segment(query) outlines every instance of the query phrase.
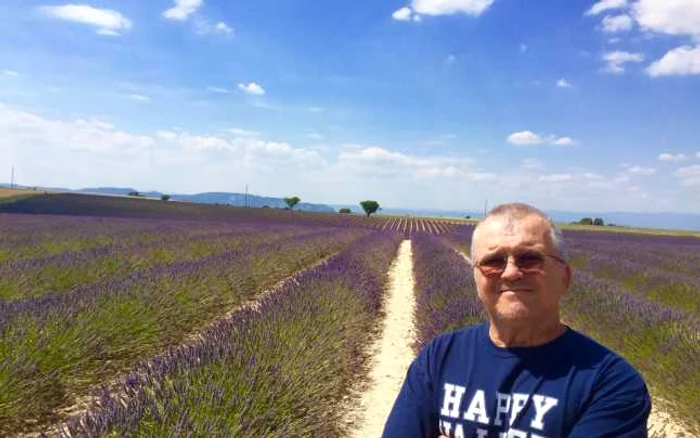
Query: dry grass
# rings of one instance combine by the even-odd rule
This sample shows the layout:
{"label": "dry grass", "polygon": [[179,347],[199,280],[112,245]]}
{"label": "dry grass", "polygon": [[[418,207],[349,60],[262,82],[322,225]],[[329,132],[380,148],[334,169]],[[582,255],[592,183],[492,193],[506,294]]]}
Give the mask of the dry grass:
{"label": "dry grass", "polygon": [[700,238],[700,231],[663,229],[640,228],[617,226],[597,226],[589,225],[563,224],[559,223],[557,225],[566,230],[591,231],[641,234],[654,235],[675,236],[696,237]]}
{"label": "dry grass", "polygon": [[43,190],[37,190],[21,188],[16,188],[12,189],[8,188],[0,187],[0,199],[5,198],[42,194],[47,193]]}

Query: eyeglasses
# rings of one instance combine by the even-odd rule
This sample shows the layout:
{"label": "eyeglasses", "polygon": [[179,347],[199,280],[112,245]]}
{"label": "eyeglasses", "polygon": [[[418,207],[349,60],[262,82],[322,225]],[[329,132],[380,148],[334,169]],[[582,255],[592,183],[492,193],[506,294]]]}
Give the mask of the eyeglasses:
{"label": "eyeglasses", "polygon": [[[512,255],[514,263],[523,274],[542,273],[547,256],[563,264],[567,264],[567,262],[557,256],[536,251],[527,251]],[[473,266],[479,269],[485,277],[494,277],[499,276],[506,270],[510,256],[506,254],[497,254],[488,256],[481,260],[473,263]]]}

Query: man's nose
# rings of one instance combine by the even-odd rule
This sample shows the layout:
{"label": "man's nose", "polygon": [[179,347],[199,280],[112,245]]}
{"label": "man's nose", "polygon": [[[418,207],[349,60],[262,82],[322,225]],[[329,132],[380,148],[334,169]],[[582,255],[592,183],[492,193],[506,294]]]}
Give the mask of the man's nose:
{"label": "man's nose", "polygon": [[514,259],[512,257],[508,257],[506,266],[502,274],[501,273],[501,278],[508,280],[517,279],[523,276],[523,274],[516,264]]}

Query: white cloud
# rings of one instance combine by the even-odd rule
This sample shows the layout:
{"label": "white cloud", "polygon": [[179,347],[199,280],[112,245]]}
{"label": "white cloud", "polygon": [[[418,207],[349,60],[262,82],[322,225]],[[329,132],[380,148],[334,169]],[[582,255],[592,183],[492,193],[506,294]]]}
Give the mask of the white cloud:
{"label": "white cloud", "polygon": [[260,136],[260,132],[256,131],[252,131],[239,128],[231,128],[227,131],[237,136],[244,137],[258,137]]}
{"label": "white cloud", "polygon": [[684,160],[688,158],[683,154],[661,153],[658,158],[661,161],[676,162]]}
{"label": "white cloud", "polygon": [[229,34],[233,33],[233,29],[223,22],[220,22],[216,24],[215,29],[220,33],[227,34]]}
{"label": "white cloud", "polygon": [[607,64],[603,71],[617,74],[625,72],[625,63],[638,63],[644,61],[644,55],[637,53],[633,53],[622,51],[616,51],[614,52],[609,52],[604,54],[602,58]]}
{"label": "white cloud", "polygon": [[355,174],[379,177],[393,177],[416,178],[420,179],[440,177],[459,177],[471,180],[488,180],[490,175],[471,171],[472,160],[468,159],[435,156],[419,157],[391,151],[377,146],[368,146],[357,151],[353,146],[352,150],[342,152],[339,156],[339,163],[342,169],[349,171]]}
{"label": "white cloud", "polygon": [[541,136],[530,131],[526,129],[526,131],[517,132],[512,134],[507,137],[507,141],[512,144],[517,145],[530,145],[541,144],[544,140]]}
{"label": "white cloud", "polygon": [[656,173],[656,170],[652,168],[646,168],[639,166],[632,166],[627,169],[628,172],[632,174],[645,175],[652,175],[652,174]]}
{"label": "white cloud", "polygon": [[313,112],[323,112],[324,110],[324,108],[323,107],[311,106],[313,107],[308,107],[308,111]]}
{"label": "white cloud", "polygon": [[636,20],[643,29],[666,34],[675,35],[700,35],[700,2],[697,0],[638,0],[632,7],[633,14]]}
{"label": "white cloud", "polygon": [[392,17],[394,19],[400,21],[409,21],[411,18],[412,10],[408,7],[403,7],[393,12]]}
{"label": "white cloud", "polygon": [[120,35],[120,31],[129,30],[132,26],[132,22],[120,13],[116,11],[108,9],[100,9],[85,5],[78,5],[69,4],[60,6],[43,6],[39,9],[45,14],[54,18],[86,24],[96,27],[96,34],[114,36]]}
{"label": "white cloud", "polygon": [[308,131],[305,135],[307,138],[315,140],[323,140],[325,137],[323,135],[313,131],[309,132]]}
{"label": "white cloud", "polygon": [[558,80],[556,85],[560,88],[571,88],[573,87],[566,79],[562,78]]}
{"label": "white cloud", "polygon": [[445,60],[446,64],[451,65],[455,62],[457,58],[456,57],[454,54],[449,54]]}
{"label": "white cloud", "polygon": [[4,147],[15,147],[15,153],[20,153],[24,148],[31,149],[41,149],[48,145],[68,151],[84,151],[98,153],[123,153],[127,155],[148,148],[154,144],[153,139],[147,136],[134,135],[116,130],[113,125],[97,120],[88,120],[80,119],[73,121],[58,121],[45,119],[36,115],[8,107],[0,107],[0,135],[4,140]]}
{"label": "white cloud", "polygon": [[523,145],[536,145],[546,143],[557,146],[570,146],[576,143],[574,140],[569,137],[558,137],[554,135],[542,135],[534,133],[531,131],[527,130],[525,131],[517,132],[512,134],[507,137],[507,141],[512,144],[520,146]]}
{"label": "white cloud", "polygon": [[203,4],[203,0],[175,0],[175,6],[163,12],[163,17],[170,19],[182,21],[187,20],[190,15],[197,11]]}
{"label": "white cloud", "polygon": [[521,53],[523,53],[527,52],[528,48],[529,47],[525,44],[520,44],[519,49]]}
{"label": "white cloud", "polygon": [[552,174],[548,175],[544,175],[539,177],[539,181],[542,182],[554,183],[570,181],[574,179],[574,176],[570,174]]}
{"label": "white cloud", "polygon": [[152,100],[148,97],[143,95],[137,94],[127,94],[126,97],[130,99],[135,101],[147,103],[151,101]]}
{"label": "white cloud", "polygon": [[205,19],[201,18],[195,20],[194,27],[195,34],[202,35],[218,34],[225,35],[231,35],[234,33],[234,29],[230,27],[224,22],[220,22],[214,25]]}
{"label": "white cloud", "polygon": [[19,73],[13,70],[3,70],[1,71],[0,71],[2,74],[10,76],[19,76]]}
{"label": "white cloud", "polygon": [[681,184],[685,186],[700,186],[700,165],[691,165],[693,166],[683,167],[678,169],[674,174],[677,177],[681,178]]}
{"label": "white cloud", "polygon": [[261,86],[254,82],[250,83],[246,85],[242,83],[238,84],[238,88],[243,91],[249,94],[254,95],[265,95],[265,91]]}
{"label": "white cloud", "polygon": [[166,140],[171,141],[171,140],[175,140],[178,136],[176,133],[169,131],[158,130],[155,134],[158,139]]}
{"label": "white cloud", "polygon": [[628,31],[632,29],[633,25],[633,21],[631,17],[623,14],[624,15],[611,16],[607,16],[603,18],[602,25],[602,30],[607,33],[614,33],[624,31]]}
{"label": "white cloud", "polygon": [[700,159],[700,151],[696,153],[696,157]]}
{"label": "white cloud", "polygon": [[479,16],[489,8],[494,2],[494,0],[412,0],[411,4],[413,11],[419,14],[434,16],[447,15],[462,13],[473,16]]}
{"label": "white cloud", "polygon": [[695,47],[687,46],[682,46],[672,50],[665,54],[660,60],[656,61],[649,66],[646,71],[649,75],[653,77],[677,75],[681,76],[688,75],[700,75],[700,45]]}
{"label": "white cloud", "polygon": [[545,169],[545,165],[542,161],[535,159],[524,159],[521,165],[521,168],[527,170],[541,171]]}
{"label": "white cloud", "polygon": [[225,88],[217,87],[207,87],[207,89],[208,91],[222,94],[230,94],[231,92],[231,91]]}
{"label": "white cloud", "polygon": [[585,15],[597,15],[605,11],[610,10],[619,9],[623,8],[627,6],[627,0],[601,0],[593,5],[591,8],[586,11]]}
{"label": "white cloud", "polygon": [[574,140],[568,137],[563,137],[552,140],[551,143],[552,145],[563,146],[570,146],[575,144]]}

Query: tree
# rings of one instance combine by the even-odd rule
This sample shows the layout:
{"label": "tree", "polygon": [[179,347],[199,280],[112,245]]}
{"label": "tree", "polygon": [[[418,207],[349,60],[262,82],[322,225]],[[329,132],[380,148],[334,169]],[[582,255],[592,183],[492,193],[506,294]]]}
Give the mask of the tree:
{"label": "tree", "polygon": [[593,225],[593,220],[589,217],[583,217],[579,222],[579,224],[584,225]]}
{"label": "tree", "polygon": [[339,211],[339,213],[344,214],[351,214],[352,212],[350,208],[340,208]]}
{"label": "tree", "polygon": [[292,209],[300,202],[300,198],[296,196],[292,196],[294,197],[287,197],[283,198],[284,202],[287,204],[290,209]]}
{"label": "tree", "polygon": [[163,201],[169,201],[171,198],[171,196],[167,194],[162,194],[160,198]]}
{"label": "tree", "polygon": [[598,226],[604,226],[605,224],[603,219],[601,218],[595,218],[593,221],[593,225]]}
{"label": "tree", "polygon": [[366,200],[359,203],[366,214],[367,218],[368,216],[369,218],[372,213],[376,213],[380,208],[380,206],[378,202],[373,200]]}
{"label": "tree", "polygon": [[137,191],[130,191],[128,194],[128,196],[138,197],[142,197],[144,195],[142,195]]}

